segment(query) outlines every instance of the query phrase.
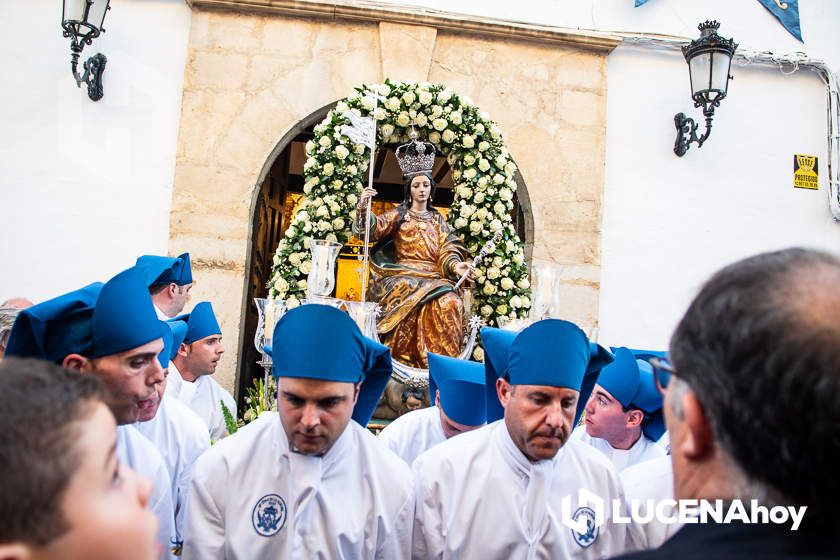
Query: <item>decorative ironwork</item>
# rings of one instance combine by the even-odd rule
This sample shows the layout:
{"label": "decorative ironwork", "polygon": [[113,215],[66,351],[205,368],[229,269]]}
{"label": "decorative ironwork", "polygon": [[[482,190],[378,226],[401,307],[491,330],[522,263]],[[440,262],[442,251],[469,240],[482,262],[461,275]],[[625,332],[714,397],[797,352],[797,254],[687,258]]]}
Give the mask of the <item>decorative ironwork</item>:
{"label": "decorative ironwork", "polygon": [[91,8],[96,0],[85,0],[80,19],[67,18],[68,12],[67,2],[73,0],[64,0],[62,25],[64,37],[71,39],[71,72],[79,88],[83,83],[87,85],[88,97],[93,101],[98,101],[103,97],[104,93],[102,78],[107,61],[105,55],[98,53],[87,59],[83,64],[84,74],[80,75],[78,71],[78,62],[85,45],[91,45],[93,40],[105,31],[103,24],[105,16],[110,7],[110,0],[99,0],[100,4],[104,2],[105,8],[101,10],[101,20],[91,22]]}
{"label": "decorative ironwork", "polygon": [[717,33],[720,23],[708,20],[698,25],[702,36],[681,48],[689,67],[694,107],[702,107],[706,123],[706,129],[702,136],[697,136],[698,123],[683,113],[676,114],[674,118],[677,135],[674,147],[675,154],[681,157],[685,154],[692,143],[697,143],[699,149],[710,135],[714,110],[727,95],[729,80],[733,78],[729,74],[731,60],[738,45],[731,39],[722,38]]}

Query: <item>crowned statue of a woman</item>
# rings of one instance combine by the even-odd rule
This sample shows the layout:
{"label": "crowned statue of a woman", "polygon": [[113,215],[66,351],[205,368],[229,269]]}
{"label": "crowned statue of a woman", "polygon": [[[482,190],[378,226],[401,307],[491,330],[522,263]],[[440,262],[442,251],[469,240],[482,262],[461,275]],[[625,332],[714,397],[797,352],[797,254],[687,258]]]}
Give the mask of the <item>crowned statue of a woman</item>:
{"label": "crowned statue of a woman", "polygon": [[[383,310],[376,326],[380,340],[391,348],[393,358],[412,367],[427,368],[427,351],[454,357],[462,353],[464,333],[464,304],[454,285],[463,274],[471,273],[471,265],[466,262],[466,248],[432,204],[435,188],[432,171],[435,160],[434,144],[417,140],[413,131],[411,141],[396,150],[397,159],[404,176],[404,200],[397,207],[377,216],[372,214],[370,222],[370,237],[376,244],[372,249],[368,300],[378,302]],[[359,202],[354,229],[357,233],[365,230],[367,201],[377,194],[373,188],[365,188]]]}

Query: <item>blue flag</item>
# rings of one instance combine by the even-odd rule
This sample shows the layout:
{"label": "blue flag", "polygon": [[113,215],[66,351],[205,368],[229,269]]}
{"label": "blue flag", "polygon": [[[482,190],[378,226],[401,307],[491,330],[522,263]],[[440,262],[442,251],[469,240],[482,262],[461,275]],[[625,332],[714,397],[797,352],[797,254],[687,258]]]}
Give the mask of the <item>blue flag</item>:
{"label": "blue flag", "polygon": [[803,43],[800,26],[800,18],[798,10],[798,0],[758,0],[773,16],[777,18],[784,27],[795,37]]}

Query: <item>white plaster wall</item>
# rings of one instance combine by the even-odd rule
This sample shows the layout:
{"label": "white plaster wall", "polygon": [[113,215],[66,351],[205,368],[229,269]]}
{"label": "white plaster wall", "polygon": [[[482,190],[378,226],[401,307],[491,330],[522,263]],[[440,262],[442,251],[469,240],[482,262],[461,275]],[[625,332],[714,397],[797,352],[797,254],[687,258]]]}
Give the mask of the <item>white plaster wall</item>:
{"label": "white plaster wall", "polygon": [[129,265],[141,253],[167,253],[169,218],[182,87],[191,12],[183,0],[113,0],[105,22],[106,32],[82,53],[82,60],[100,51],[108,57],[104,78],[105,96],[98,103],[88,100],[85,89],[77,89],[70,72],[70,42],[61,36],[61,2],[56,0],[29,0],[0,2],[0,34],[4,39],[0,62],[4,77],[0,95],[0,198],[3,210],[0,225],[0,263],[0,301],[17,294],[38,301],[110,276]]}

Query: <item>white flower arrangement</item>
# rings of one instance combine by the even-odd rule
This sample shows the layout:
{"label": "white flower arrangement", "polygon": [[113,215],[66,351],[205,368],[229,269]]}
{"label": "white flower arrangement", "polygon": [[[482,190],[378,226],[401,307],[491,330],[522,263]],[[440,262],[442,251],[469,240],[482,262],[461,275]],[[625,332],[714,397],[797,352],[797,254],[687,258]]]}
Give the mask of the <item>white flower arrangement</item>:
{"label": "white flower arrangement", "polygon": [[[447,156],[456,185],[448,221],[473,256],[499,230],[503,239],[478,268],[475,292],[475,308],[487,324],[494,324],[497,317],[525,318],[531,305],[529,283],[522,242],[517,236],[510,216],[516,184],[514,180],[516,169],[504,144],[500,129],[468,99],[439,84],[407,82],[393,83],[386,79],[385,84],[361,86],[349,97],[340,101],[315,128],[315,138],[306,144],[307,161],[304,165],[304,200],[292,220],[274,255],[271,279],[268,283],[270,297],[286,300],[287,308],[295,308],[306,295],[306,276],[311,268],[307,239],[313,237],[346,242],[351,235],[350,229],[370,156],[367,147],[352,142],[340,133],[341,127],[349,122],[342,114],[348,111],[368,117],[375,108],[374,91],[386,100],[376,108],[379,142],[406,142],[412,125],[421,137],[433,143]],[[478,346],[472,356],[480,360],[484,354]]]}

